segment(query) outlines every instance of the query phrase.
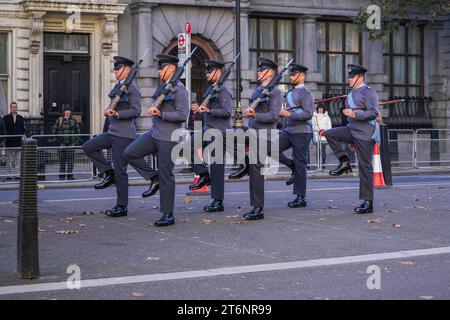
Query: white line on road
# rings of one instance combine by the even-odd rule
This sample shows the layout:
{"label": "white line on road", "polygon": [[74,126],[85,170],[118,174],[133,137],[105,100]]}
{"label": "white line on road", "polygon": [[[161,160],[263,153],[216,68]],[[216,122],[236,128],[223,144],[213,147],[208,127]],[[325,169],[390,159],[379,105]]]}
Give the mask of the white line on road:
{"label": "white line on road", "polygon": [[[98,197],[94,198],[78,198],[66,199],[68,198],[60,199],[56,199],[42,200],[41,204],[42,203],[50,203],[84,201],[114,200],[117,198],[115,197]],[[441,186],[450,185],[450,183],[431,183],[429,184],[425,183],[421,184],[417,183],[418,184],[398,184],[393,187],[394,189],[407,188],[417,188],[426,187]],[[307,191],[317,191],[356,190],[360,187],[356,186],[354,187],[337,187],[317,188],[307,189]],[[234,192],[225,192],[225,195],[233,195],[248,194],[248,191],[238,191]],[[268,190],[264,193],[286,193],[287,189],[281,190]],[[142,199],[142,196],[129,196],[129,199]],[[0,205],[9,204],[13,204],[13,201],[7,201],[3,202],[0,202]],[[174,195],[177,197],[184,197],[187,195],[183,193]],[[159,198],[159,194],[152,197],[155,198]]]}
{"label": "white line on road", "polygon": [[[241,274],[306,268],[311,267],[318,267],[357,263],[371,262],[385,260],[411,258],[415,257],[445,254],[450,254],[450,247],[438,247],[434,248],[410,250],[361,255],[308,260],[243,266],[211,269],[196,270],[180,272],[165,273],[130,276],[81,280],[81,288],[93,288],[118,285],[125,285],[146,283],[164,281],[189,279]],[[27,285],[5,286],[0,288],[0,295],[4,295],[30,293],[48,291],[69,290],[65,282],[54,282],[52,283],[46,283]]]}

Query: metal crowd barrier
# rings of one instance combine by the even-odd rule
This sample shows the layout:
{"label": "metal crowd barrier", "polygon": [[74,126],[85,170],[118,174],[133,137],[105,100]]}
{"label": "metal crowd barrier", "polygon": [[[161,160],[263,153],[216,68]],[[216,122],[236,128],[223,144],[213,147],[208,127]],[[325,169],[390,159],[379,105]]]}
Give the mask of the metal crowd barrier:
{"label": "metal crowd barrier", "polygon": [[[99,177],[92,163],[84,153],[81,145],[91,137],[88,133],[81,135],[38,135],[32,136],[37,142],[38,157],[37,161],[38,179],[49,181],[88,181]],[[391,164],[394,169],[431,168],[450,167],[450,129],[420,129],[416,130],[404,129],[389,129],[389,147],[391,159]],[[2,135],[0,139],[0,182],[7,183],[14,182],[20,175],[20,147],[6,147],[4,143],[11,138],[21,139],[22,135],[8,136]],[[338,161],[327,144],[322,146],[319,141],[317,145],[309,144],[308,172],[312,173],[329,171],[337,165]],[[183,158],[178,158],[175,164],[174,174],[190,173],[188,161]],[[226,152],[226,168],[227,172],[236,167],[230,154]],[[147,163],[157,170],[158,165],[156,155],[146,156]],[[133,167],[129,166],[128,171],[130,179],[142,179]],[[348,150],[353,167],[357,170],[358,158]],[[280,164],[278,173],[289,174],[291,170]],[[103,150],[107,160],[112,162],[112,150]],[[72,145],[61,145],[65,138],[71,138],[67,141],[77,141]],[[292,157],[292,148],[284,152],[287,157]],[[271,165],[277,165],[273,160]]]}

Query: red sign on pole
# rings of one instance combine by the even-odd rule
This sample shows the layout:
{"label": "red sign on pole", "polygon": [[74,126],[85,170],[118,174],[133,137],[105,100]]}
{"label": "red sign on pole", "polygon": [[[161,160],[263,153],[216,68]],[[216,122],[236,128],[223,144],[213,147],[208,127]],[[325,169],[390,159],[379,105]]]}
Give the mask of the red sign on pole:
{"label": "red sign on pole", "polygon": [[180,35],[178,41],[179,48],[180,47],[184,47],[185,41],[185,39],[183,35]]}
{"label": "red sign on pole", "polygon": [[190,23],[186,23],[185,26],[185,30],[187,34],[190,34],[191,32],[191,25]]}

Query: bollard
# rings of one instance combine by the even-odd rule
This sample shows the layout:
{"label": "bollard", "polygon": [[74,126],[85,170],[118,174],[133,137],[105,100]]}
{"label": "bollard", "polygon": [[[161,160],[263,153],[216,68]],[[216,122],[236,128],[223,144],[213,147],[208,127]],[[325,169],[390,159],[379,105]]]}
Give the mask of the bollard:
{"label": "bollard", "polygon": [[389,146],[389,140],[388,125],[384,124],[381,124],[380,127],[381,143],[380,147],[381,159],[382,168],[384,181],[386,186],[390,186],[391,187],[393,186],[391,166],[391,162]]}
{"label": "bollard", "polygon": [[37,203],[37,147],[36,140],[32,139],[28,139],[24,137],[22,140],[20,181],[19,202],[17,241],[17,277],[24,279],[34,279],[39,277],[38,230]]}

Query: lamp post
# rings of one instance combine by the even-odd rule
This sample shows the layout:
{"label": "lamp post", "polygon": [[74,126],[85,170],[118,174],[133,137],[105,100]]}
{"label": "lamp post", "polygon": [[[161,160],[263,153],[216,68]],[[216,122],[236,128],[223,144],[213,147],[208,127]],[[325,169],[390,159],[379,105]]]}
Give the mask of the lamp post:
{"label": "lamp post", "polygon": [[[240,105],[241,95],[241,70],[240,55],[236,62],[236,94],[235,92],[236,99],[236,103],[234,119],[234,128],[242,128],[243,126],[242,110]],[[236,41],[236,50],[235,55],[241,52],[240,21],[240,0],[235,0],[235,27],[236,33],[235,37]]]}

